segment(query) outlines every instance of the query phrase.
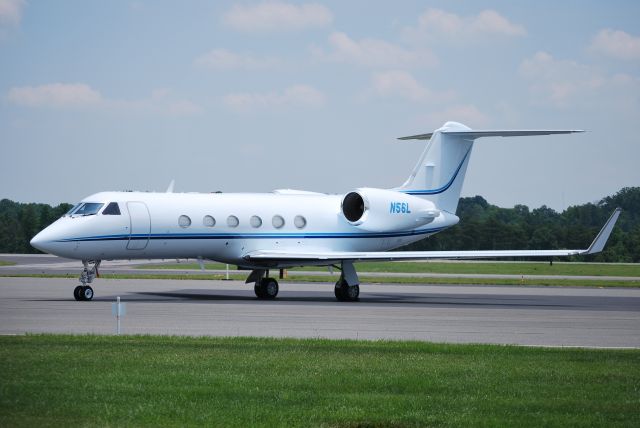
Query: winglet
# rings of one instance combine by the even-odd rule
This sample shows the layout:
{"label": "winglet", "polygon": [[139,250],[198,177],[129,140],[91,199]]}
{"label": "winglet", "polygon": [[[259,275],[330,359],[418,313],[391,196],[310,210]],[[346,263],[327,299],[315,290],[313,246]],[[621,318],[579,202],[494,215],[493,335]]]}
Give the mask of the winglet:
{"label": "winglet", "polygon": [[593,254],[598,253],[602,251],[616,223],[621,212],[621,208],[616,208],[613,213],[605,224],[600,231],[590,246],[583,254]]}
{"label": "winglet", "polygon": [[172,179],[166,191],[166,193],[173,193],[174,191],[175,179]]}

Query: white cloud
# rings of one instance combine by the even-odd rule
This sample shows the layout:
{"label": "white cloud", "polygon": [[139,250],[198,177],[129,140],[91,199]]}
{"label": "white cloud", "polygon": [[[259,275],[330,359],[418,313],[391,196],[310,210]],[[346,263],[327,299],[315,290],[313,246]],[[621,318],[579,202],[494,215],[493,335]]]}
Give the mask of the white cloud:
{"label": "white cloud", "polygon": [[267,69],[276,67],[279,63],[277,59],[270,57],[258,57],[248,54],[239,54],[223,49],[215,49],[202,55],[195,60],[195,65],[214,70],[256,70]]}
{"label": "white cloud", "polygon": [[25,4],[25,0],[0,0],[0,24],[10,24],[17,25],[20,23],[22,15],[22,10]]}
{"label": "white cloud", "polygon": [[425,49],[417,50],[410,50],[402,47],[382,40],[374,39],[363,39],[358,41],[341,32],[334,32],[329,37],[329,43],[332,49],[330,52],[326,53],[318,50],[316,54],[319,58],[324,60],[348,63],[369,67],[386,67],[395,68],[418,67],[427,67],[436,65],[438,63],[437,59],[433,53]]}
{"label": "white cloud", "polygon": [[572,106],[585,108],[601,108],[606,104],[618,108],[631,108],[635,110],[640,99],[640,79],[624,74],[606,75],[596,68],[568,60],[558,60],[546,52],[539,52],[521,63],[519,73],[530,82],[530,92],[534,102],[560,107]]}
{"label": "white cloud", "polygon": [[592,40],[589,50],[596,53],[617,59],[628,60],[636,60],[640,59],[640,37],[635,37],[623,31],[608,29],[603,29],[597,33]]}
{"label": "white cloud", "polygon": [[16,104],[31,107],[50,107],[54,108],[65,107],[75,107],[94,106],[100,104],[102,100],[101,94],[85,84],[78,83],[74,84],[53,83],[39,86],[14,87],[9,90],[8,96],[8,100]]}
{"label": "white cloud", "polygon": [[285,31],[295,31],[304,29],[325,27],[331,24],[333,17],[330,11],[324,6],[314,3],[308,3],[299,5],[277,1],[267,1],[254,5],[236,5],[223,16],[224,23],[230,27],[239,31],[254,32]]}
{"label": "white cloud", "polygon": [[233,110],[240,112],[246,112],[256,110],[276,108],[299,107],[317,107],[321,106],[325,103],[326,99],[325,95],[317,89],[307,85],[293,85],[280,92],[254,93],[241,93],[229,94],[224,97],[224,103]]}
{"label": "white cloud", "polygon": [[438,9],[427,9],[419,18],[417,27],[409,27],[404,30],[405,36],[410,39],[418,41],[435,38],[441,39],[446,38],[456,40],[473,40],[480,36],[492,36],[515,37],[527,35],[524,27],[513,23],[494,10],[484,10],[477,15],[464,17]]}
{"label": "white cloud", "polygon": [[54,83],[36,86],[12,87],[7,94],[8,101],[17,105],[34,108],[67,109],[88,109],[129,113],[157,114],[169,116],[182,116],[195,114],[201,111],[199,107],[190,101],[171,97],[170,91],[166,89],[154,90],[149,98],[134,100],[121,100],[104,98],[98,91],[83,83]]}
{"label": "white cloud", "polygon": [[538,52],[533,57],[525,59],[520,66],[520,74],[531,81],[530,92],[536,101],[548,101],[557,106],[565,105],[576,95],[583,91],[596,89],[604,84],[604,79],[588,67],[569,60],[557,60],[546,52]]}
{"label": "white cloud", "polygon": [[372,88],[377,95],[384,96],[397,96],[408,99],[417,101],[429,99],[432,92],[422,85],[408,72],[399,70],[391,70],[393,71],[379,72],[372,74]]}
{"label": "white cloud", "polygon": [[376,72],[372,74],[369,94],[379,97],[398,98],[421,103],[440,103],[449,102],[455,98],[455,91],[434,91],[423,85],[410,73],[402,70],[390,70],[382,72]]}

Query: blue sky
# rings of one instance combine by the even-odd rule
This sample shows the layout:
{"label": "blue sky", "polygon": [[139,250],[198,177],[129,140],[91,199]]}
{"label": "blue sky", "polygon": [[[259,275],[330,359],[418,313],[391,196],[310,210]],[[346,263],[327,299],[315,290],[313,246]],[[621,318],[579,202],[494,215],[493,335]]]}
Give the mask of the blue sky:
{"label": "blue sky", "polygon": [[176,180],[176,191],[268,191],[281,187],[340,193],[359,187],[393,187],[404,182],[423,147],[419,142],[398,142],[395,137],[429,132],[451,119],[479,129],[552,128],[587,129],[586,134],[518,139],[483,139],[476,143],[462,195],[482,194],[491,202],[506,208],[522,202],[534,208],[544,204],[560,210],[574,204],[596,201],[626,186],[640,186],[640,148],[636,131],[640,118],[640,1],[582,1],[546,2],[496,1],[308,2],[42,1],[0,0],[0,197],[27,202],[73,202],[101,190],[164,190],[172,178]]}

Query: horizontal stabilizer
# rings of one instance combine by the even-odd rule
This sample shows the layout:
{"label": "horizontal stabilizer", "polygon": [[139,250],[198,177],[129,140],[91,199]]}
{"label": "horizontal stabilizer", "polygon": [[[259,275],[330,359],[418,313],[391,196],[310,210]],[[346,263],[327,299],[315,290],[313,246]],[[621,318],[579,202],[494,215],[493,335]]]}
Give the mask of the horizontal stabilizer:
{"label": "horizontal stabilizer", "polygon": [[[475,139],[483,137],[505,137],[528,136],[534,136],[560,134],[566,134],[584,132],[583,130],[452,130],[450,131],[445,130],[439,131],[443,134],[454,136],[462,136],[471,139]],[[433,133],[428,133],[398,138],[400,140],[429,140],[433,135]]]}
{"label": "horizontal stabilizer", "polygon": [[260,250],[251,252],[244,256],[245,260],[258,263],[265,262],[284,264],[289,263],[294,264],[329,264],[347,260],[356,262],[377,261],[446,259],[472,259],[518,257],[556,257],[593,254],[600,252],[604,247],[620,214],[621,209],[617,208],[610,217],[598,234],[588,249],[550,250],[493,250],[471,251],[400,251],[370,252],[326,251],[304,253],[291,251],[267,250]]}

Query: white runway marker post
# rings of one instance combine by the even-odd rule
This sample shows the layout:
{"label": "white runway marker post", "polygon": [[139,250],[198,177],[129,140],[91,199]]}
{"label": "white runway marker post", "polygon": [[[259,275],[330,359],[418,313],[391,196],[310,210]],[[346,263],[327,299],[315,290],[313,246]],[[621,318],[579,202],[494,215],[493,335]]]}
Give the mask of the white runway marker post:
{"label": "white runway marker post", "polygon": [[121,303],[119,295],[116,303],[112,303],[112,315],[115,316],[117,321],[116,334],[120,336],[121,330],[121,319],[126,313],[126,303]]}

